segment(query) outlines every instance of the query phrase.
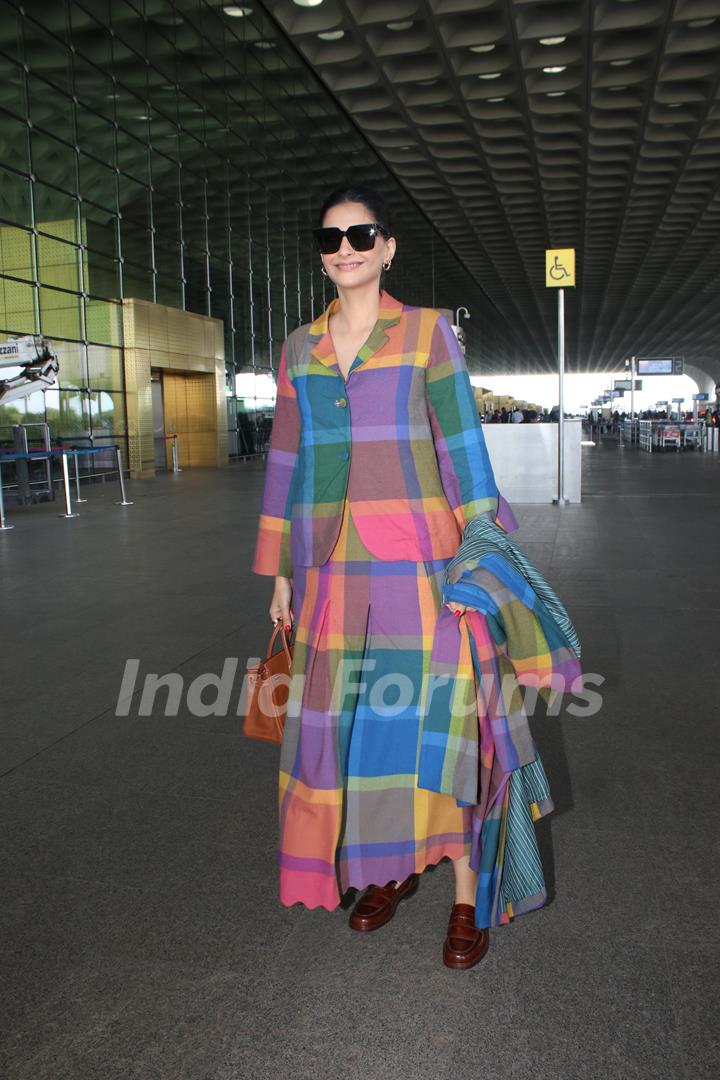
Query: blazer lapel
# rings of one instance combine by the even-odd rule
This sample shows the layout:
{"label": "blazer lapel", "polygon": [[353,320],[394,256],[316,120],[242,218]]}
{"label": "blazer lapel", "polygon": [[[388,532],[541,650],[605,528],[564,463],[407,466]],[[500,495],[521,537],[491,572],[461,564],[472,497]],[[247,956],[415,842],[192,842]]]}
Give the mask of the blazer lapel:
{"label": "blazer lapel", "polygon": [[382,349],[389,339],[388,330],[399,323],[403,313],[403,304],[391,297],[387,292],[382,291],[380,304],[379,317],[369,337],[360,350],[351,370],[359,368],[365,364],[377,353]]}
{"label": "blazer lapel", "polygon": [[310,327],[308,338],[310,346],[310,357],[327,367],[336,366],[336,358],[331,335],[329,331],[329,319],[331,314],[339,308],[340,304],[339,298],[335,298],[324,312],[320,314]]}
{"label": "blazer lapel", "polygon": [[[403,313],[403,304],[382,290],[378,318],[369,336],[359,351],[349,370],[348,375],[368,362],[388,341],[388,330],[399,323]],[[309,339],[312,343],[311,356],[327,367],[337,366],[335,353],[331,335],[329,331],[329,317],[340,308],[340,301],[337,297],[310,327]]]}

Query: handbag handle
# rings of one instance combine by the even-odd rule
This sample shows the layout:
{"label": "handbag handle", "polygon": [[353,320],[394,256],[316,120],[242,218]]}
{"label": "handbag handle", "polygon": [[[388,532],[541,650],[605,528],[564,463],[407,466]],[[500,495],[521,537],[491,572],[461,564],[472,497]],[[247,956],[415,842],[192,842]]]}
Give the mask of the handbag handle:
{"label": "handbag handle", "polygon": [[265,659],[262,663],[266,663],[272,658],[275,642],[279,632],[281,635],[282,648],[284,649],[289,666],[292,662],[292,658],[289,647],[286,631],[282,622],[278,622],[275,626],[271,634]]}

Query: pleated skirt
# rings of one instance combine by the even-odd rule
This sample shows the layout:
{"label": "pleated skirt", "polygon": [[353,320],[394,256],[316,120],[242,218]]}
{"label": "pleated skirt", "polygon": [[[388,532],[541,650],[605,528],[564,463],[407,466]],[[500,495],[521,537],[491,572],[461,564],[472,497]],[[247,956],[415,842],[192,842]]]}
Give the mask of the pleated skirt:
{"label": "pleated skirt", "polygon": [[455,859],[471,853],[472,807],[458,807],[454,798],[417,787],[419,742],[434,628],[442,600],[442,583],[447,560],[383,562],[374,558],[361,542],[346,503],[341,530],[331,557],[320,567],[297,568],[294,575],[295,642],[291,688],[279,771],[279,882],[281,903],[336,909],[345,890],[401,879],[447,857]]}

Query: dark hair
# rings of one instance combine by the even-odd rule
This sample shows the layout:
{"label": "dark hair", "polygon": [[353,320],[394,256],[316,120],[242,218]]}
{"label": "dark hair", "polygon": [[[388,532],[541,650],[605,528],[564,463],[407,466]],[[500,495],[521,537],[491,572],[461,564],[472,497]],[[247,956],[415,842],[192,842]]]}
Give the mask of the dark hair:
{"label": "dark hair", "polygon": [[327,212],[334,207],[347,203],[361,203],[373,217],[375,222],[381,226],[387,231],[388,235],[392,235],[392,225],[389,209],[383,197],[373,189],[362,185],[348,185],[348,186],[337,189],[328,196],[323,204],[318,217],[318,226],[322,227]]}

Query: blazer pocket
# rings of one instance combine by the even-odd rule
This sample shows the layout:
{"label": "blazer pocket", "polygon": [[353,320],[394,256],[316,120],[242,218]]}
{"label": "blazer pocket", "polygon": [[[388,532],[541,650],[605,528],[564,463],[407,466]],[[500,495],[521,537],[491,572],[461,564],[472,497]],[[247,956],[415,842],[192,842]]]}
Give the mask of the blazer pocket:
{"label": "blazer pocket", "polygon": [[387,501],[352,503],[351,507],[357,532],[368,551],[381,561],[421,561],[450,558],[456,554],[460,541],[460,533],[454,516],[443,496],[432,499],[416,500],[398,499]]}

